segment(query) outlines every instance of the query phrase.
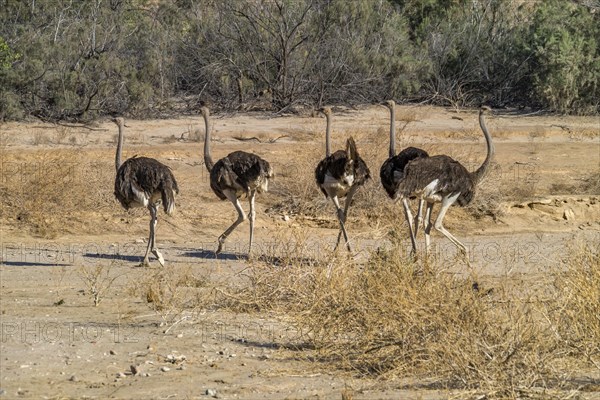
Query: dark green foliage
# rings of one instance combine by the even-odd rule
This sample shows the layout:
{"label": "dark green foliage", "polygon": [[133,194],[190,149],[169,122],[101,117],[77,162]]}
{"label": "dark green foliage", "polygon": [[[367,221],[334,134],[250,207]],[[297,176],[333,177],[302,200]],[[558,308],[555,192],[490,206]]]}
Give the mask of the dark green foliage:
{"label": "dark green foliage", "polygon": [[533,93],[533,101],[537,101],[539,106],[565,113],[595,113],[599,112],[600,97],[600,9],[593,14],[586,8],[569,2],[554,0],[549,0],[542,3],[536,8],[525,46],[531,53],[531,89]]}
{"label": "dark green foliage", "polygon": [[85,0],[70,2],[54,0],[0,0],[0,119],[18,119],[29,116],[52,120],[89,120],[105,114],[125,114],[140,117],[155,117],[193,110],[200,98],[227,110],[261,106],[277,111],[331,103],[366,103],[389,98],[415,100],[458,106],[471,106],[486,102],[496,106],[528,106],[566,113],[598,113],[600,93],[600,11],[568,0],[529,2],[513,0],[185,0]]}

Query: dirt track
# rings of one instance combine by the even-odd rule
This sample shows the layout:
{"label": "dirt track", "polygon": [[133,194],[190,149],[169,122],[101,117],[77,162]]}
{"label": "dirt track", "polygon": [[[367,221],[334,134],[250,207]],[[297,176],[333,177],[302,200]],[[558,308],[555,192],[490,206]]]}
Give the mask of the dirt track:
{"label": "dirt track", "polygon": [[[195,308],[174,316],[154,311],[130,288],[150,271],[136,267],[145,248],[148,218],[142,210],[127,214],[112,197],[115,126],[106,121],[93,131],[38,124],[7,124],[2,127],[3,186],[25,181],[42,157],[74,149],[85,161],[69,169],[76,180],[91,176],[105,186],[96,188],[97,207],[73,207],[71,213],[48,215],[44,232],[32,230],[12,208],[4,207],[0,216],[2,249],[1,282],[1,398],[208,398],[206,390],[215,389],[219,398],[340,398],[343,389],[352,392],[355,398],[445,398],[461,394],[443,391],[420,382],[371,380],[328,369],[310,360],[310,350],[288,348],[300,343],[299,330],[282,316],[265,313],[246,314]],[[581,191],[582,182],[600,167],[600,124],[597,118],[522,116],[497,113],[488,124],[496,143],[495,182],[512,193],[502,199],[497,215],[474,218],[468,211],[451,208],[445,225],[468,245],[476,274],[536,282],[548,268],[556,265],[570,244],[579,241],[600,242],[600,194]],[[236,213],[230,204],[218,201],[210,190],[202,160],[202,143],[188,139],[204,133],[200,117],[184,117],[172,121],[127,121],[125,157],[143,153],[171,166],[181,188],[174,217],[159,216],[157,241],[169,268],[179,269],[220,282],[238,279],[238,273],[246,267],[247,225],[242,225],[231,237],[224,254],[215,260],[216,237],[233,221]],[[214,117],[213,157],[217,159],[236,149],[250,150],[271,161],[277,175],[271,193],[257,198],[256,253],[277,252],[300,235],[310,244],[307,257],[322,257],[333,245],[338,233],[331,204],[314,201],[329,213],[317,212],[310,218],[285,212],[263,212],[279,203],[286,185],[296,174],[304,174],[300,183],[313,184],[310,166],[321,157],[324,120],[318,117],[268,117],[262,113]],[[428,107],[399,107],[398,114],[414,119],[399,136],[399,148],[411,143],[423,147],[432,154],[447,153],[473,167],[482,161],[485,146],[473,112],[459,113]],[[341,147],[346,134],[354,134],[375,179],[366,187],[381,204],[388,201],[377,179],[379,167],[387,153],[388,114],[382,107],[337,111],[334,122],[334,148]],[[399,210],[390,217],[371,220],[358,204],[356,214],[349,215],[349,233],[357,248],[356,259],[366,258],[369,250],[388,245],[389,226],[403,220]],[[94,307],[81,272],[103,265],[115,279],[98,307]],[[448,263],[450,272],[464,272],[464,264],[455,262],[455,249],[440,235],[434,235],[438,258]],[[583,398],[600,398],[600,392],[589,391]],[[133,376],[130,365],[139,366],[139,373]],[[234,137],[260,139],[241,142]],[[71,198],[87,194],[74,192]]]}

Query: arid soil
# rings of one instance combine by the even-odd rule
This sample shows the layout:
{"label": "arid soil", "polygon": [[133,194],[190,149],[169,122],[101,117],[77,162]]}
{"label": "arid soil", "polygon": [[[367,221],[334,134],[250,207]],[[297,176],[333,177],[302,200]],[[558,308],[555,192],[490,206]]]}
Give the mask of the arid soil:
{"label": "arid soil", "polygon": [[[187,309],[158,309],[135,289],[161,267],[155,260],[150,268],[137,267],[145,250],[148,231],[148,215],[144,210],[124,211],[112,195],[116,126],[105,120],[91,129],[34,122],[1,125],[2,176],[0,195],[15,197],[13,203],[0,203],[1,287],[0,398],[181,398],[266,399],[341,398],[342,393],[358,398],[470,398],[468,392],[442,390],[423,381],[367,378],[312,361],[311,350],[300,347],[302,329],[279,315],[267,312],[244,313],[197,303]],[[600,163],[600,119],[593,117],[567,117],[520,114],[498,110],[487,121],[496,146],[493,172],[478,195],[483,210],[450,208],[445,226],[470,247],[472,269],[481,276],[537,282],[548,268],[557,266],[570,244],[583,241],[600,243],[600,195],[597,182]],[[338,230],[332,205],[323,199],[313,183],[314,165],[324,155],[324,118],[316,115],[275,117],[265,113],[217,114],[212,117],[213,131],[212,153],[215,160],[237,149],[254,152],[271,162],[277,175],[269,193],[258,195],[254,256],[282,252],[291,241],[306,240],[305,257],[323,257],[333,248]],[[249,224],[243,224],[231,235],[223,254],[215,258],[216,238],[237,216],[231,203],[219,201],[210,190],[202,155],[204,124],[199,114],[169,120],[127,121],[124,156],[142,155],[156,158],[172,168],[181,189],[174,216],[159,215],[157,241],[170,271],[188,274],[218,286],[244,278]],[[388,245],[390,228],[404,221],[399,207],[394,207],[379,184],[379,167],[387,156],[389,115],[385,108],[371,106],[358,109],[334,109],[333,149],[341,148],[348,134],[354,136],[373,178],[356,198],[347,225],[357,260],[367,257],[369,251]],[[397,111],[398,150],[408,145],[420,146],[432,154],[449,154],[473,170],[484,159],[485,147],[474,110],[457,112],[441,108],[400,106]],[[464,273],[467,266],[456,258],[456,248],[438,233],[433,233],[437,256],[452,272]],[[34,190],[30,185],[54,184],[45,178],[57,164],[67,165],[65,181]],[[293,196],[309,197],[313,211],[303,214],[288,203]],[[600,398],[600,384],[580,394],[584,399]],[[105,290],[99,294],[100,305],[94,307],[92,281]],[[591,372],[590,378],[600,382],[598,371]]]}

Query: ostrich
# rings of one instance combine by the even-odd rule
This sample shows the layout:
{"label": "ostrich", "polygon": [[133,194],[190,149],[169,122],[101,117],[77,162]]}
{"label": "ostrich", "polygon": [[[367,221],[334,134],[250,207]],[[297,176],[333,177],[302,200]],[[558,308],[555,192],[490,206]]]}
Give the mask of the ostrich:
{"label": "ostrich", "polygon": [[[396,142],[395,135],[395,103],[392,99],[381,104],[390,109],[390,134],[389,157],[382,165],[380,171],[380,176],[381,182],[389,197],[393,200],[397,195],[398,186],[404,177],[404,170],[408,162],[414,159],[424,157],[428,157],[428,153],[421,149],[409,146],[396,155],[395,146]],[[416,253],[416,239],[418,227],[421,217],[423,203],[424,201],[420,199],[417,215],[417,219],[414,221],[415,225],[413,232],[413,219],[408,202],[408,198],[402,198],[405,216],[409,227],[413,255]]]}
{"label": "ostrich", "polygon": [[[210,113],[208,107],[202,106],[200,110],[205,122],[204,162],[210,175],[210,186],[219,199],[231,201],[238,212],[238,219],[218,237],[218,248],[214,254],[220,253],[227,238],[239,224],[248,218],[250,223],[250,231],[248,255],[250,255],[252,247],[255,217],[255,198],[257,193],[268,191],[268,183],[274,176],[273,170],[267,161],[254,154],[242,151],[234,151],[214,164],[210,152],[210,130],[209,117]],[[249,198],[249,213],[247,217],[238,200],[243,197]]]}
{"label": "ostrich", "polygon": [[175,177],[169,167],[152,158],[134,156],[122,163],[121,158],[123,138],[124,119],[119,117],[111,120],[118,126],[118,142],[115,159],[116,176],[114,194],[123,207],[127,210],[134,207],[147,207],[151,215],[149,239],[142,265],[149,266],[149,260],[148,256],[150,251],[156,256],[160,264],[164,267],[164,258],[155,245],[155,232],[157,223],[158,207],[161,202],[166,213],[171,215],[175,207],[175,196],[179,191]]}
{"label": "ostrich", "polygon": [[399,198],[403,200],[410,196],[414,195],[427,202],[424,221],[425,225],[426,253],[430,246],[431,214],[434,203],[441,203],[441,208],[433,226],[461,250],[468,265],[469,261],[466,247],[443,226],[443,220],[449,207],[456,202],[461,206],[467,206],[474,197],[477,186],[488,172],[495,151],[492,139],[485,124],[484,115],[491,108],[484,106],[479,110],[479,123],[486,141],[487,152],[485,160],[477,170],[471,173],[463,165],[446,155],[438,155],[430,157],[414,159],[406,165],[404,178],[398,185]]}
{"label": "ostrich", "polygon": [[[330,144],[331,128],[331,107],[324,107],[319,110],[326,116],[326,157],[318,163],[315,172],[315,176],[317,184],[327,199],[331,198],[337,210],[337,215],[340,225],[340,230],[334,251],[338,248],[343,233],[348,251],[351,251],[349,240],[345,227],[345,223],[349,207],[356,190],[366,182],[370,177],[370,172],[366,164],[359,155],[353,137],[348,138],[345,151],[339,150],[331,154]],[[344,209],[342,210],[338,199],[346,197]]]}

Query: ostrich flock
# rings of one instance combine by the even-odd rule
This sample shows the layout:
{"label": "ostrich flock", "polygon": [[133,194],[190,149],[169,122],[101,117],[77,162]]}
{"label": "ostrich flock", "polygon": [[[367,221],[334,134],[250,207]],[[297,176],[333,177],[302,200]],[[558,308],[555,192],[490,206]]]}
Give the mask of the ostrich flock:
{"label": "ostrich flock", "polygon": [[[479,123],[485,139],[487,148],[486,158],[478,169],[471,173],[459,162],[446,155],[429,156],[426,151],[413,147],[408,147],[396,154],[395,123],[395,101],[389,100],[381,104],[390,110],[390,134],[389,157],[380,168],[381,183],[390,198],[395,202],[401,201],[409,229],[413,256],[416,256],[418,227],[423,223],[426,256],[431,247],[430,234],[432,226],[458,247],[469,265],[469,259],[466,247],[442,225],[448,207],[456,203],[461,206],[467,206],[474,197],[476,188],[489,169],[494,153],[493,143],[485,123],[484,115],[491,108],[483,106],[479,112]],[[205,123],[204,161],[210,176],[210,187],[220,200],[229,200],[237,210],[238,218],[219,236],[216,254],[220,253],[227,238],[242,222],[249,218],[250,230],[248,256],[251,252],[254,232],[256,194],[268,191],[268,185],[274,174],[269,162],[254,154],[242,151],[235,151],[215,162],[211,155],[209,109],[203,105],[200,110]],[[169,167],[154,159],[134,156],[122,163],[121,158],[124,136],[124,119],[119,117],[112,120],[118,127],[118,141],[115,159],[116,174],[114,194],[124,208],[147,207],[151,216],[148,242],[142,265],[149,265],[149,253],[154,254],[160,264],[164,267],[164,260],[155,243],[155,235],[159,204],[169,216],[175,210],[175,196],[179,191],[176,179]],[[348,137],[345,149],[331,153],[330,143],[332,110],[329,106],[318,109],[326,118],[325,157],[316,165],[315,178],[319,189],[334,203],[340,228],[335,249],[339,246],[342,235],[349,252],[351,248],[345,224],[351,202],[356,191],[370,179],[370,172],[364,160],[360,157],[354,138]],[[419,199],[417,214],[414,218],[409,203],[409,199]],[[243,197],[249,200],[249,212],[247,216],[239,202]],[[437,217],[432,225],[432,210],[435,203],[441,204]],[[339,202],[343,197],[346,201],[342,210]]]}

